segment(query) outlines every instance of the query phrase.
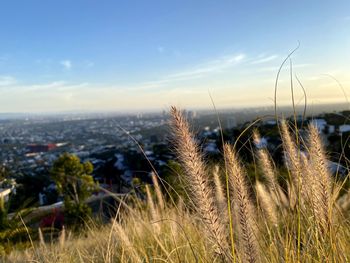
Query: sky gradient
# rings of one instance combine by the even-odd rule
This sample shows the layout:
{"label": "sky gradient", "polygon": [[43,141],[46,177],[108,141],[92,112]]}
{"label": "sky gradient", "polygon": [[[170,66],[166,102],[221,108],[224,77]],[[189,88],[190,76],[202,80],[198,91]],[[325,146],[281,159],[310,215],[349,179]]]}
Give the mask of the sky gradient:
{"label": "sky gradient", "polygon": [[[209,91],[218,107],[238,107],[272,105],[275,78],[279,66],[291,50],[300,43],[299,50],[292,56],[293,76],[297,103],[302,102],[302,92],[296,81],[295,73],[304,86],[310,103],[345,102],[343,92],[334,80],[325,74],[335,77],[349,94],[350,76],[350,4],[349,0],[331,1],[314,0],[306,1],[181,1],[148,0],[144,1],[124,1],[62,0],[58,1],[38,0],[3,0],[0,4],[0,112],[101,111],[155,109],[166,109],[173,104],[183,107],[200,108],[211,108]],[[278,100],[281,105],[291,103],[289,60],[282,72],[278,92]]]}

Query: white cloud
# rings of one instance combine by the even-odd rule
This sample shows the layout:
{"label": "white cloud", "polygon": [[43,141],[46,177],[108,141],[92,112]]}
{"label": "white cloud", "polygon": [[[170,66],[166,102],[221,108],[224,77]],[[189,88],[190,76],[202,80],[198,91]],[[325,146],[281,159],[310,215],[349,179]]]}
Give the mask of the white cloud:
{"label": "white cloud", "polygon": [[232,62],[240,62],[241,61],[246,57],[245,54],[241,54],[237,55],[232,58],[230,58],[232,59],[228,61],[231,63]]}
{"label": "white cloud", "polygon": [[239,64],[246,58],[246,55],[242,53],[229,56],[221,57],[217,59],[208,61],[197,65],[184,71],[182,71],[164,76],[158,79],[151,81],[140,83],[123,88],[129,90],[147,90],[158,89],[162,87],[166,86],[175,82],[182,81],[198,79],[202,78],[206,76],[221,72]]}
{"label": "white cloud", "polygon": [[229,56],[221,57],[217,59],[198,64],[198,65],[183,71],[167,75],[155,80],[135,84],[127,86],[123,86],[123,89],[133,91],[159,90],[161,88],[172,85],[173,86],[176,82],[199,79],[218,73],[222,72],[243,62],[247,55],[241,53]]}
{"label": "white cloud", "polygon": [[17,82],[15,78],[11,76],[0,76],[0,87],[9,86],[13,85]]}
{"label": "white cloud", "polygon": [[47,89],[51,89],[55,88],[60,87],[66,84],[66,82],[62,81],[54,81],[54,82],[43,84],[28,85],[24,86],[25,90],[34,90]]}
{"label": "white cloud", "polygon": [[55,81],[50,83],[20,86],[15,86],[26,92],[39,92],[37,91],[44,92],[54,92],[52,91],[58,92],[56,91],[62,92],[75,90],[79,90],[81,88],[89,86],[89,83],[80,83],[76,84],[68,83],[64,81]]}
{"label": "white cloud", "polygon": [[169,75],[165,78],[171,81],[174,80],[184,80],[196,78],[206,76],[204,75],[220,72],[230,67],[234,66],[238,64],[244,60],[246,56],[245,54],[241,53],[242,54],[237,54],[229,56],[223,57],[200,64],[188,70]]}
{"label": "white cloud", "polygon": [[252,64],[259,64],[268,62],[274,60],[279,56],[275,55],[270,55],[272,56],[268,56],[260,57],[259,55],[258,59],[255,60],[250,63]]}
{"label": "white cloud", "polygon": [[[279,66],[275,66],[273,67],[264,67],[259,69],[260,72],[276,72],[276,74],[279,69]],[[303,63],[305,64],[294,64],[291,66],[295,69],[296,68],[305,68],[315,66],[315,64],[307,63]],[[283,67],[288,69],[290,68],[288,67],[287,66]]]}
{"label": "white cloud", "polygon": [[306,80],[313,81],[318,81],[324,78],[325,77],[320,75],[318,76],[313,76],[306,78]]}
{"label": "white cloud", "polygon": [[59,63],[67,70],[70,70],[72,67],[72,62],[69,60],[64,60]]}
{"label": "white cloud", "polygon": [[[146,83],[136,83],[133,85],[122,86],[114,85],[105,85],[101,83],[73,83],[62,81],[58,81],[32,85],[24,85],[16,84],[9,88],[4,88],[0,89],[0,110],[17,112],[40,111],[83,110],[104,110],[123,109],[132,110],[146,108],[164,108],[164,105],[176,104],[199,107],[205,107],[210,106],[210,99],[206,88],[210,88],[213,94],[218,94],[215,100],[220,107],[225,107],[234,104],[242,106],[256,104],[258,105],[271,103],[269,96],[270,89],[263,86],[271,86],[274,80],[267,80],[268,84],[262,83],[263,79],[258,81],[259,83],[244,82],[240,83],[236,82],[232,84],[215,85],[203,83],[191,83],[183,82],[172,85],[168,85],[173,79],[168,78]],[[279,100],[284,103],[290,98],[290,94],[282,90],[279,96]],[[334,86],[328,87],[322,87],[322,94],[328,94],[333,93],[336,84],[330,83]],[[317,85],[313,91],[316,95],[320,87]],[[249,88],[250,92],[243,91]],[[166,88],[160,88],[166,86]]]}

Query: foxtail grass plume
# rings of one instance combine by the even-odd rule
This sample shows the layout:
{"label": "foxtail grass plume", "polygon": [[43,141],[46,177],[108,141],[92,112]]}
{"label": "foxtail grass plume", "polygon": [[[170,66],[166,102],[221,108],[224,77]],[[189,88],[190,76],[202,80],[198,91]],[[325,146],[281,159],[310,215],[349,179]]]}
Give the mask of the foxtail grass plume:
{"label": "foxtail grass plume", "polygon": [[154,172],[152,172],[151,176],[154,187],[154,188],[157,198],[158,205],[161,211],[164,209],[165,205],[164,199],[163,196],[159,182],[157,176]]}
{"label": "foxtail grass plume", "polygon": [[253,206],[249,197],[249,193],[247,188],[245,174],[234,151],[229,144],[225,144],[224,148],[225,158],[226,163],[228,171],[229,181],[233,195],[234,208],[236,208],[237,216],[239,224],[239,240],[241,251],[241,256],[244,261],[251,263],[258,262],[258,246],[256,236],[256,230],[253,219],[255,214]]}
{"label": "foxtail grass plume", "polygon": [[115,231],[127,253],[128,253],[128,259],[129,257],[132,261],[130,262],[142,262],[142,260],[140,256],[133,245],[125,231],[123,227],[120,223],[116,222],[113,226]]}
{"label": "foxtail grass plume", "polygon": [[[278,207],[284,207],[288,206],[288,201],[286,196],[281,188],[278,183],[274,167],[268,152],[267,149],[263,148],[258,148],[257,150],[258,160],[259,166],[263,172],[265,179],[266,177],[269,192],[270,192],[272,198]],[[259,134],[257,130],[255,130],[253,134],[254,141],[257,146],[261,140],[260,134]]]}
{"label": "foxtail grass plume", "polygon": [[332,186],[331,177],[328,170],[326,162],[327,162],[321,141],[318,131],[316,127],[310,124],[309,129],[309,148],[310,160],[312,167],[313,171],[317,177],[315,187],[315,194],[317,197],[316,201],[318,202],[317,208],[318,215],[317,219],[323,228],[328,228],[331,223],[331,217],[332,213],[331,208],[331,203],[332,199],[331,196],[331,192]]}
{"label": "foxtail grass plume", "polygon": [[206,226],[208,235],[214,244],[216,253],[220,255],[223,259],[229,256],[227,238],[225,232],[225,227],[220,218],[218,210],[215,204],[215,198],[209,180],[202,156],[197,145],[194,140],[194,136],[190,131],[189,125],[180,111],[175,107],[171,107],[171,125],[175,141],[175,145],[179,160],[183,165],[188,186],[191,190],[191,196],[196,206],[196,208],[201,218],[204,222]]}
{"label": "foxtail grass plume", "polygon": [[145,189],[146,189],[147,203],[151,213],[150,213],[152,217],[152,220],[157,220],[159,219],[157,210],[156,209],[151,192],[148,184],[147,186],[146,184]]}
{"label": "foxtail grass plume", "polygon": [[[277,183],[275,173],[271,162],[267,152],[266,149],[259,148],[257,151],[259,159],[261,169],[263,170],[264,176],[266,177],[270,189],[273,189],[273,191],[277,191],[275,190]],[[253,134],[254,141],[257,146],[261,140],[261,138],[258,132],[258,131],[255,130]]]}
{"label": "foxtail grass plume", "polygon": [[262,183],[258,182],[257,182],[255,186],[257,197],[260,207],[264,213],[265,216],[271,225],[276,226],[277,226],[278,222],[278,217],[276,209],[275,202],[273,201],[271,196]]}
{"label": "foxtail grass plume", "polygon": [[290,200],[290,206],[293,207],[297,204],[301,192],[303,191],[302,186],[303,185],[302,178],[302,165],[300,159],[300,150],[298,150],[294,141],[293,140],[289,131],[288,125],[285,120],[282,120],[280,125],[281,129],[281,137],[283,142],[283,146],[286,160],[286,164],[291,173],[291,183],[288,188]]}
{"label": "foxtail grass plume", "polygon": [[220,208],[222,210],[226,208],[226,200],[224,192],[224,187],[223,189],[222,183],[220,179],[219,172],[219,166],[217,165],[215,165],[213,171],[213,176],[215,187],[215,192],[216,198],[218,205]]}

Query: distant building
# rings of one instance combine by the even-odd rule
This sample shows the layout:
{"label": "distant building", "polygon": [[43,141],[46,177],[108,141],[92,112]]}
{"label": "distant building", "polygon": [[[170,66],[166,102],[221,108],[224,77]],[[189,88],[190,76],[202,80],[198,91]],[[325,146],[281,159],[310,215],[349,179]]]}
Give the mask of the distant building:
{"label": "distant building", "polygon": [[27,146],[27,150],[31,153],[47,152],[56,148],[57,148],[56,144],[31,144]]}
{"label": "distant building", "polygon": [[187,118],[189,119],[193,119],[197,117],[197,112],[195,111],[188,111],[187,114]]}
{"label": "distant building", "polygon": [[264,124],[270,126],[275,126],[277,123],[275,119],[269,119],[271,120],[267,120],[263,121]]}
{"label": "distant building", "polygon": [[330,134],[335,132],[335,126],[333,125],[329,125],[328,128],[328,133]]}
{"label": "distant building", "polygon": [[349,132],[350,130],[350,125],[344,124],[345,125],[340,125],[339,128],[339,132],[342,133]]}
{"label": "distant building", "polygon": [[237,122],[235,117],[229,117],[227,120],[227,128],[229,129],[236,128],[237,126]]}
{"label": "distant building", "polygon": [[220,153],[220,151],[219,151],[215,142],[216,141],[210,141],[212,142],[208,142],[203,149],[204,152],[214,154]]}

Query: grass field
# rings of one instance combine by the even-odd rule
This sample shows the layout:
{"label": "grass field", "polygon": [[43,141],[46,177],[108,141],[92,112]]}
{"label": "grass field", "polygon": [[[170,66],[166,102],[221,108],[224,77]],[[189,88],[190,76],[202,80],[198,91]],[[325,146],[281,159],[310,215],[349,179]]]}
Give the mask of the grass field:
{"label": "grass field", "polygon": [[[16,250],[2,259],[5,262],[154,262],[330,262],[348,262],[350,258],[350,227],[348,219],[350,204],[350,192],[340,183],[335,181],[327,169],[325,153],[317,129],[312,126],[308,126],[308,137],[304,141],[298,134],[298,130],[291,128],[288,123],[282,120],[279,125],[289,175],[284,184],[280,185],[279,174],[265,148],[256,149],[257,167],[265,174],[262,181],[248,182],[245,169],[234,146],[228,144],[224,146],[223,157],[225,165],[209,167],[195,140],[188,122],[177,108],[171,108],[172,121],[171,125],[178,159],[184,171],[183,178],[186,195],[181,197],[168,195],[162,182],[154,174],[152,187],[148,185],[144,188],[148,201],[133,200],[133,202],[121,201],[120,212],[110,224],[98,227],[93,223],[87,224],[86,229],[79,234],[71,235],[69,231],[63,230],[56,242],[46,242],[41,235],[40,242],[33,242],[27,250]],[[257,131],[253,135],[255,141],[259,141],[259,135]]]}

